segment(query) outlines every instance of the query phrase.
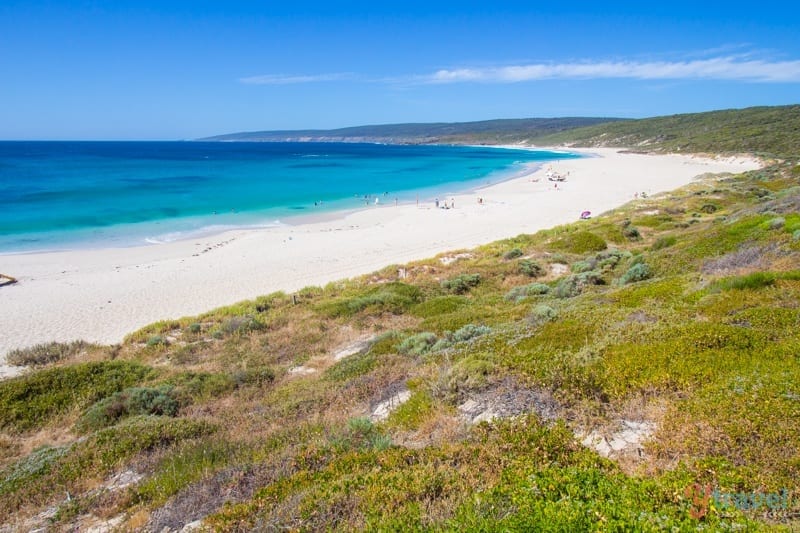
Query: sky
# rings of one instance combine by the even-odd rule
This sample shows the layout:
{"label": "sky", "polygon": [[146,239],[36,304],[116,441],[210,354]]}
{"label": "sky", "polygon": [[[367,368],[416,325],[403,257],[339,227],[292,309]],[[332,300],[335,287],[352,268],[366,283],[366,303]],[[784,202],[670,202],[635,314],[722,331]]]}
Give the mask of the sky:
{"label": "sky", "polygon": [[117,0],[113,1],[3,0],[0,4],[0,140],[157,140],[188,139],[241,131],[326,128],[406,122],[454,122],[503,118],[588,116],[636,118],[741,107],[800,103],[800,19],[786,10],[789,2],[591,2],[483,1],[323,2]]}

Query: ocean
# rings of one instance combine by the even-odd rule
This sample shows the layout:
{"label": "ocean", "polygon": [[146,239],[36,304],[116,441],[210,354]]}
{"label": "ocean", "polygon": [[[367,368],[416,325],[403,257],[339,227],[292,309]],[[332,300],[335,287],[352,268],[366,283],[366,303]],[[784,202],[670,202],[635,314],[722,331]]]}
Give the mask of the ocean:
{"label": "ocean", "polygon": [[419,201],[423,202],[511,178],[542,162],[577,156],[558,152],[455,146],[411,146],[341,143],[106,142],[19,142],[0,142],[0,253],[156,244],[236,228],[259,228],[291,223],[297,217],[376,206]]}

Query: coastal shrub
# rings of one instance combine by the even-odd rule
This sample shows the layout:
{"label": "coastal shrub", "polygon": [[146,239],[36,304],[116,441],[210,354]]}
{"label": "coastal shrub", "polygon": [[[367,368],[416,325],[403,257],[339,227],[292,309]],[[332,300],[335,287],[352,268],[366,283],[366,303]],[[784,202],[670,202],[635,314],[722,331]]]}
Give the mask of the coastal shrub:
{"label": "coastal shrub", "polygon": [[520,257],[524,255],[523,251],[518,248],[514,248],[506,252],[503,256],[503,258],[507,260],[511,260]]}
{"label": "coastal shrub", "polygon": [[577,273],[581,273],[591,271],[595,269],[597,265],[597,260],[593,258],[582,260],[583,261],[578,261],[572,264],[571,268],[573,272]]}
{"label": "coastal shrub", "polygon": [[528,259],[523,259],[518,262],[518,271],[523,274],[529,277],[535,278],[540,276],[545,272],[542,266],[536,262]]}
{"label": "coastal shrub", "polygon": [[343,317],[350,316],[367,309],[373,309],[377,312],[389,312],[395,314],[401,314],[422,300],[422,292],[418,287],[400,282],[392,282],[369,288],[364,294],[348,298],[342,298],[324,303],[316,308],[331,317]]}
{"label": "coastal shrub", "polygon": [[651,247],[651,251],[655,251],[670,247],[677,243],[677,239],[675,236],[670,235],[668,236],[664,236],[658,237]]}
{"label": "coastal shrub", "polygon": [[596,263],[596,268],[603,270],[612,270],[617,266],[622,259],[630,258],[631,256],[630,252],[616,249],[599,252],[595,257]]}
{"label": "coastal shrub", "polygon": [[800,241],[800,229],[796,230],[795,230],[793,234],[793,240],[798,241]]}
{"label": "coastal shrub", "polygon": [[8,494],[13,492],[36,479],[50,472],[55,462],[68,452],[70,448],[69,446],[57,447],[45,445],[34,450],[28,455],[10,466],[3,471],[3,475],[0,479],[0,495]]}
{"label": "coastal shrub", "polygon": [[624,285],[630,283],[639,282],[652,277],[652,272],[649,266],[645,263],[636,263],[627,270],[620,279],[620,283]]}
{"label": "coastal shrub", "polygon": [[196,334],[201,332],[202,328],[201,324],[200,324],[196,322],[191,324],[190,324],[188,329],[190,333]]}
{"label": "coastal shrub", "polygon": [[266,328],[266,325],[259,319],[250,315],[245,315],[241,316],[235,316],[228,318],[219,326],[219,330],[226,336],[235,335],[242,335],[250,332],[262,330]]}
{"label": "coastal shrub", "polygon": [[700,207],[700,211],[707,214],[711,214],[717,211],[718,207],[716,205],[709,203],[707,203]]}
{"label": "coastal shrub", "polygon": [[581,288],[577,276],[571,275],[560,280],[551,293],[555,297],[560,299],[574,297],[581,293]]}
{"label": "coastal shrub", "polygon": [[55,417],[71,409],[84,409],[96,402],[114,393],[136,385],[153,374],[153,370],[137,363],[122,361],[108,361],[77,364],[40,370],[35,372],[0,382],[0,429],[19,431],[25,431],[42,427]]}
{"label": "coastal shrub", "polygon": [[330,380],[342,382],[367,373],[377,366],[378,358],[375,353],[369,352],[357,354],[345,358],[337,362],[325,371],[325,377]]}
{"label": "coastal shrub", "polygon": [[470,288],[477,286],[480,282],[481,279],[480,274],[462,274],[441,282],[442,287],[452,293],[457,294],[462,294],[468,292]]}
{"label": "coastal shrub", "polygon": [[39,344],[26,348],[11,350],[6,357],[6,361],[10,364],[16,366],[41,366],[71,358],[79,354],[92,345],[83,341],[72,341],[74,342],[64,343],[54,342]]}
{"label": "coastal shrub", "polygon": [[96,403],[88,409],[77,423],[77,428],[82,431],[95,430],[115,424],[120,420],[129,416],[142,415],[176,416],[179,408],[179,403],[172,395],[172,390],[168,387],[152,388],[134,387],[115,393],[111,396]]}
{"label": "coastal shrub", "polygon": [[536,326],[557,319],[557,312],[551,307],[547,305],[541,304],[533,307],[528,317],[529,324]]}
{"label": "coastal shrub", "polygon": [[389,416],[387,421],[389,425],[398,427],[404,430],[414,430],[418,428],[422,422],[431,416],[435,411],[435,406],[433,398],[429,392],[424,390],[415,390],[411,395],[408,400],[396,408]]}
{"label": "coastal shrub", "polygon": [[555,242],[554,247],[569,253],[580,254],[584,254],[592,252],[597,252],[607,249],[607,242],[601,237],[589,231],[578,231],[570,235],[565,237]]}
{"label": "coastal shrub", "polygon": [[[274,381],[275,377],[275,371],[269,367],[258,367],[234,372],[231,377],[235,387],[241,387],[251,385],[258,387],[265,385]],[[228,390],[226,387],[224,390]]]}
{"label": "coastal shrub", "polygon": [[518,303],[530,296],[547,294],[550,290],[550,286],[542,283],[533,283],[527,285],[515,287],[508,292],[504,297],[506,300]]}
{"label": "coastal shrub", "polygon": [[455,342],[463,342],[479,336],[481,336],[491,332],[491,330],[488,326],[482,325],[467,324],[453,333],[452,337]]}
{"label": "coastal shrub", "polygon": [[206,400],[221,396],[234,390],[237,384],[232,375],[220,373],[190,372],[183,372],[172,376],[162,382],[162,386],[170,387],[172,396],[185,405],[197,400]]}
{"label": "coastal shrub", "polygon": [[399,352],[406,355],[421,355],[428,352],[437,341],[437,336],[431,332],[423,332],[411,336],[402,341],[398,347]]}
{"label": "coastal shrub", "polygon": [[638,240],[642,237],[639,231],[636,227],[631,225],[628,225],[623,228],[622,232],[625,237],[630,240]]}
{"label": "coastal shrub", "polygon": [[349,419],[345,427],[330,439],[331,444],[336,451],[343,452],[365,450],[373,450],[380,451],[388,449],[392,445],[391,438],[380,430],[369,418],[363,417]]}
{"label": "coastal shrub", "polygon": [[446,295],[429,299],[414,306],[410,309],[410,313],[416,316],[423,318],[433,317],[444,314],[452,313],[469,304],[469,300],[463,296],[451,295]]}
{"label": "coastal shrub", "polygon": [[776,217],[768,221],[768,229],[773,230],[781,229],[785,226],[786,220],[782,217]]}
{"label": "coastal shrub", "polygon": [[779,280],[786,280],[795,281],[800,280],[800,270],[783,272],[765,272],[761,271],[752,273],[747,275],[725,278],[717,280],[711,283],[707,289],[708,293],[716,293],[731,290],[741,290],[750,289],[755,290],[773,285]]}
{"label": "coastal shrub", "polygon": [[154,335],[150,336],[146,342],[146,346],[151,347],[163,345],[167,345],[168,343],[166,339],[160,335]]}

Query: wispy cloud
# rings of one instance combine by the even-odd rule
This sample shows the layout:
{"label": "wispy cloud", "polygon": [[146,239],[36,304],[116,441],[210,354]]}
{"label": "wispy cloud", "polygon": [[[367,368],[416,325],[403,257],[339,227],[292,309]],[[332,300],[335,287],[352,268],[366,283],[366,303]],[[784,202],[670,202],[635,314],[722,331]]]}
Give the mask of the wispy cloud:
{"label": "wispy cloud", "polygon": [[353,80],[358,77],[351,73],[327,73],[325,74],[303,75],[269,74],[240,78],[238,81],[245,84],[258,85],[282,85],[312,83],[338,81]]}
{"label": "wispy cloud", "polygon": [[800,82],[800,61],[772,61],[743,59],[739,55],[686,61],[593,61],[558,63],[540,63],[502,67],[443,69],[428,75],[416,77],[419,83],[440,84],[473,82],[496,83],[515,83],[529,81],[555,79],[605,79],[622,78],[648,80],[702,79],[709,80],[732,80],[756,82]]}
{"label": "wispy cloud", "polygon": [[469,67],[441,69],[429,74],[395,75],[377,77],[354,73],[289,74],[270,74],[238,78],[240,83],[254,85],[283,85],[349,81],[404,86],[465,83],[486,83],[507,84],[543,80],[566,79],[583,80],[604,79],[667,80],[720,80],[767,83],[800,83],[800,60],[772,60],[755,58],[753,53],[740,53],[708,57],[707,53],[734,49],[741,46],[728,46],[723,48],[700,51],[695,54],[706,56],[695,59],[683,56],[681,60],[652,60],[641,59],[615,60],[594,60],[563,62],[540,62],[514,65]]}

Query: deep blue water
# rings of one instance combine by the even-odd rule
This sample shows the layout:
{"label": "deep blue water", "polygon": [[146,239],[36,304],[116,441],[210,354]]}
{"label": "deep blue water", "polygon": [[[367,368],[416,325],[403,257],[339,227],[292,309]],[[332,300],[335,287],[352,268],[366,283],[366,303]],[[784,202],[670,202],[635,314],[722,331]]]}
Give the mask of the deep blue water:
{"label": "deep blue water", "polygon": [[378,145],[374,144],[302,143],[110,142],[0,142],[0,252],[9,252],[94,246],[121,246],[168,241],[198,233],[219,231],[231,227],[258,227],[290,222],[292,216],[373,206],[376,196],[381,204],[414,201],[418,195],[421,201],[504,179],[537,162],[574,157],[559,153],[472,147]]}

